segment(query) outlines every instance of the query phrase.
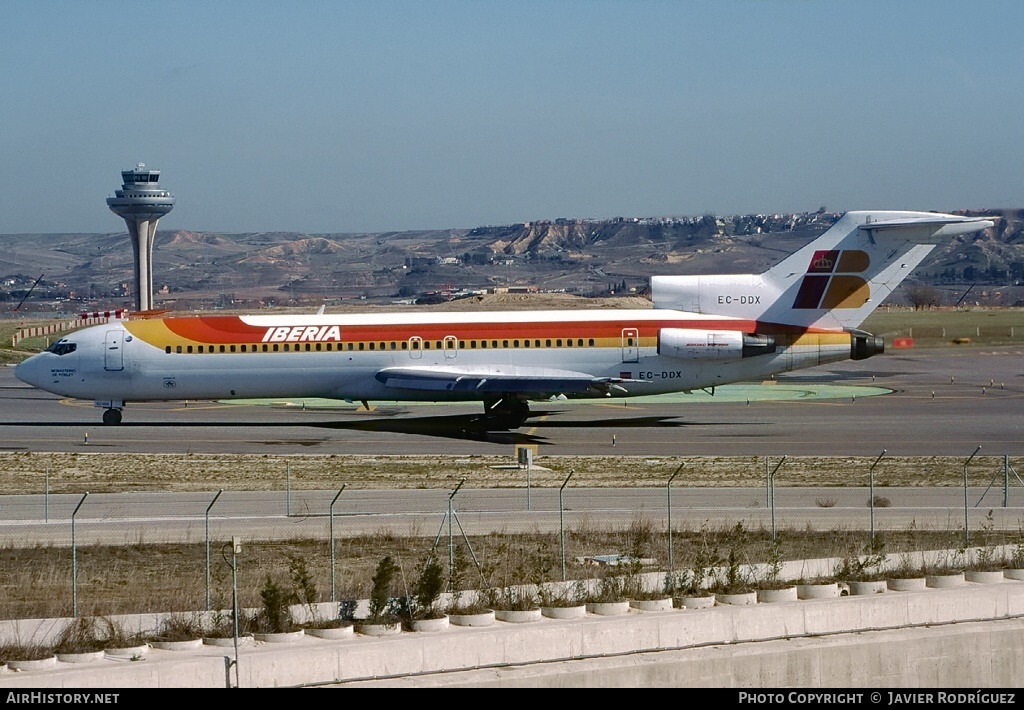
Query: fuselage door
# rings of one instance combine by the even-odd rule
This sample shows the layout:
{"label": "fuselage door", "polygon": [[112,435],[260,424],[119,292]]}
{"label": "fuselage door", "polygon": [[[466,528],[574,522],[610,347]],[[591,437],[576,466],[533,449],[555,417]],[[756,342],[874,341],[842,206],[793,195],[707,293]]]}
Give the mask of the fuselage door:
{"label": "fuselage door", "polygon": [[124,369],[123,358],[123,331],[119,329],[106,331],[105,335],[104,352],[104,369],[108,371],[120,371]]}
{"label": "fuselage door", "polygon": [[411,359],[421,359],[423,354],[423,339],[419,336],[413,336],[409,338],[409,354]]}
{"label": "fuselage door", "polygon": [[456,359],[458,352],[458,339],[454,336],[445,336],[443,342],[444,355],[446,359]]}
{"label": "fuselage door", "polygon": [[639,336],[638,329],[634,328],[624,328],[622,331],[622,362],[638,362],[639,358]]}

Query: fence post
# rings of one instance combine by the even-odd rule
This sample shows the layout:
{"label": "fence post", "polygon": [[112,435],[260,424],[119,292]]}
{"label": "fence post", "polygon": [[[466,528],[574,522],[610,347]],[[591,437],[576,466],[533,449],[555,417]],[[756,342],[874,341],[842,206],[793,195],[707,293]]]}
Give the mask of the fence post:
{"label": "fence post", "polygon": [[562,582],[566,581],[565,549],[563,492],[574,473],[574,469],[571,469],[559,490],[560,549],[561,565],[561,570]]}
{"label": "fence post", "polygon": [[73,617],[77,618],[77,556],[76,533],[76,515],[90,493],[87,490],[73,511],[71,519],[72,557],[72,572],[73,594]]}
{"label": "fence post", "polygon": [[873,471],[887,451],[884,448],[881,453],[869,469],[869,496],[870,518],[870,537],[871,553],[874,554],[875,548],[875,507],[874,484]]}
{"label": "fence post", "polygon": [[335,570],[335,553],[334,530],[334,505],[348,484],[343,484],[343,486],[334,497],[329,507],[330,533],[330,559],[331,581],[331,601],[336,603]]}
{"label": "fence post", "polygon": [[969,546],[969,532],[968,503],[968,477],[967,470],[970,463],[982,447],[979,445],[964,464],[963,469],[964,499],[964,511],[965,533],[965,547]]}
{"label": "fence post", "polygon": [[769,497],[771,516],[771,532],[773,546],[776,542],[775,504],[774,487],[774,478],[777,472],[788,456],[784,455],[780,461],[768,476]]}
{"label": "fence post", "polygon": [[206,509],[204,518],[205,520],[205,536],[206,558],[206,610],[209,611],[211,607],[211,553],[210,546],[209,515],[210,511],[217,500],[224,490],[220,488]]}
{"label": "fence post", "polygon": [[673,481],[686,465],[683,461],[669,479],[667,485],[667,509],[668,531],[668,545],[669,575],[670,581],[674,575],[673,537],[672,512],[671,486]]}

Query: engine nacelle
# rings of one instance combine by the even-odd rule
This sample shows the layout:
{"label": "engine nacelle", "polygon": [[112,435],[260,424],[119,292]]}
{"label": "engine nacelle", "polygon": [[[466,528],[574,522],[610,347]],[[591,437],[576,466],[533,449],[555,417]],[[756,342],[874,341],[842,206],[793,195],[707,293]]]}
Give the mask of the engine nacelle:
{"label": "engine nacelle", "polygon": [[855,333],[851,338],[851,359],[856,360],[866,359],[875,355],[884,353],[884,339],[879,337],[868,334]]}
{"label": "engine nacelle", "polygon": [[658,353],[663,356],[687,360],[736,360],[775,352],[776,346],[773,336],[743,333],[738,331],[710,331],[691,329],[664,328],[659,331]]}

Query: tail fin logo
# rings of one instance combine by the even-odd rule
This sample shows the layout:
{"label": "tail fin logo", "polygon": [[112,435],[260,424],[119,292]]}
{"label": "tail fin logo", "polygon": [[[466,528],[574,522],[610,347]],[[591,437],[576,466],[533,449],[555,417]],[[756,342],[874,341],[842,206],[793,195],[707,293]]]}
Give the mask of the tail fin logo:
{"label": "tail fin logo", "polygon": [[806,273],[803,278],[793,306],[794,309],[855,309],[864,305],[870,299],[870,288],[862,275],[870,266],[870,258],[866,252],[859,250],[823,250],[814,252]]}

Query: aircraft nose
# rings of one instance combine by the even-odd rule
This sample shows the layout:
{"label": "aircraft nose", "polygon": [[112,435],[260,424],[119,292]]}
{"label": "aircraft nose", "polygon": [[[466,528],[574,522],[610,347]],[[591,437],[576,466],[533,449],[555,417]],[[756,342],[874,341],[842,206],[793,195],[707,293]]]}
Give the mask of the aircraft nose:
{"label": "aircraft nose", "polygon": [[38,387],[39,383],[38,373],[39,371],[39,355],[34,355],[16,365],[14,373],[17,379],[27,384]]}

